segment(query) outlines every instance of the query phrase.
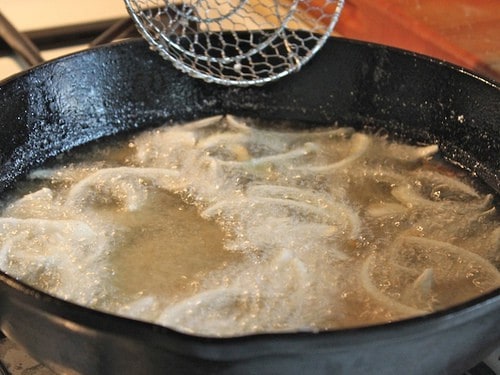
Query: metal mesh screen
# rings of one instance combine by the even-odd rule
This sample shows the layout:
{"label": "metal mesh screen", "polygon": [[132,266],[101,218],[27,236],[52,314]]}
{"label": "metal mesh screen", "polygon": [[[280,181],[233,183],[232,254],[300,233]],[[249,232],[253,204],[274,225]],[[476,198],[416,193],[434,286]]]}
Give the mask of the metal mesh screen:
{"label": "metal mesh screen", "polygon": [[126,5],[139,30],[152,47],[182,71],[194,77],[221,84],[244,86],[264,84],[298,70],[304,64],[318,51],[332,32],[343,6],[344,0],[188,0],[181,4],[167,0],[125,0]]}

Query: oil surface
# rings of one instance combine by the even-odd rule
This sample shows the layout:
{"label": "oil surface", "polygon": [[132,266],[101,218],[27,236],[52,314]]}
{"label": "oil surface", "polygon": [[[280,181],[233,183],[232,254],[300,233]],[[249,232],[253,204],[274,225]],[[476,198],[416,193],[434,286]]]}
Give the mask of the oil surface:
{"label": "oil surface", "polygon": [[74,152],[48,167],[34,171],[4,208],[0,222],[0,269],[56,296],[99,309],[203,335],[226,336],[258,332],[316,330],[374,324],[425,314],[462,302],[500,286],[500,229],[492,195],[480,193],[461,171],[436,160],[437,145],[415,146],[391,143],[383,136],[359,133],[349,128],[331,128],[303,131],[226,116],[204,119],[193,123],[150,130],[107,145],[100,144]]}

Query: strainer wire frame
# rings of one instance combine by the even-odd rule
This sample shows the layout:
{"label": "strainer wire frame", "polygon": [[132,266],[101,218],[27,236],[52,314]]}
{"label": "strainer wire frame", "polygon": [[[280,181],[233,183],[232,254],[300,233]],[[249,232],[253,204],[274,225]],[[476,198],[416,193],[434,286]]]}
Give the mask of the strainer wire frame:
{"label": "strainer wire frame", "polygon": [[[218,58],[220,57],[199,55],[187,49],[183,48],[180,44],[175,42],[173,39],[166,37],[164,33],[160,30],[156,24],[146,19],[149,27],[154,30],[157,34],[166,44],[184,55],[200,61],[227,64],[233,62],[238,62],[255,54],[260,52],[276,39],[276,35],[280,32],[284,31],[285,27],[283,26],[275,30],[267,36],[265,40],[262,41],[255,47],[235,56]],[[286,25],[293,16],[293,12],[291,10],[282,22],[282,25]],[[293,10],[296,8],[300,0],[295,0],[293,4]],[[228,30],[224,32],[236,34],[233,30]],[[208,34],[210,32],[204,32],[204,34]]]}
{"label": "strainer wire frame", "polygon": [[[228,13],[215,18],[203,19],[199,17],[196,16],[193,8],[190,8],[191,12],[194,16],[189,15],[185,13],[182,15],[186,16],[186,19],[196,22],[212,22],[221,21],[228,18],[229,15],[232,15],[237,13],[249,0],[240,0],[238,6],[233,8],[231,12]],[[175,13],[180,14],[181,14],[180,10],[176,7],[175,7],[171,9],[174,9]],[[201,0],[197,0],[197,4],[199,4]]]}
{"label": "strainer wire frame", "polygon": [[[229,58],[223,58],[211,57],[205,58],[199,55],[186,54],[188,51],[167,37],[164,32],[157,27],[149,18],[141,15],[142,12],[148,9],[142,9],[136,0],[124,0],[128,13],[133,20],[140,34],[161,57],[171,62],[175,68],[195,78],[202,79],[208,83],[214,83],[226,86],[233,86],[246,87],[254,85],[259,86],[277,80],[297,71],[311,59],[321,48],[332,33],[334,28],[337,23],[346,0],[336,0],[336,4],[335,11],[331,14],[331,18],[326,31],[321,34],[315,34],[317,37],[317,42],[314,47],[310,49],[309,53],[300,59],[292,53],[288,56],[296,60],[290,67],[290,68],[270,76],[258,77],[251,79],[236,79],[222,78],[216,75],[203,72],[195,68],[181,60],[173,53],[169,50],[168,46],[176,50],[197,60],[212,62],[226,63],[241,60],[259,52],[269,44],[269,38],[266,39],[267,44],[259,43],[260,48],[255,47],[248,51],[253,53],[248,53]],[[285,33],[287,24],[283,23],[279,28],[273,30],[271,37],[275,37],[271,41],[275,39],[277,35],[284,35],[283,40],[285,45],[290,52]],[[148,30],[143,21],[147,23],[149,27],[155,31],[156,37]],[[230,30],[224,30],[223,33],[232,33],[237,36],[238,31]],[[216,33],[209,31],[202,31],[197,33],[207,35]],[[294,8],[302,0],[294,0]],[[248,0],[242,0],[243,3]],[[137,9],[141,11],[135,11]]]}
{"label": "strainer wire frame", "polygon": [[[255,54],[262,51],[264,49],[276,39],[276,35],[285,30],[285,26],[292,18],[295,10],[301,0],[294,0],[293,5],[287,15],[281,23],[282,26],[276,29],[273,33],[268,35],[266,39],[261,42],[255,47],[235,56],[219,58],[219,57],[198,55],[184,48],[173,40],[168,38],[158,29],[156,25],[148,20],[148,25],[155,29],[155,30],[167,44],[183,54],[197,60],[208,62],[214,62],[223,64],[227,64],[233,62],[238,62]],[[234,30],[228,30],[225,32],[232,32],[234,35]],[[243,0],[242,3],[244,3],[248,0]]]}

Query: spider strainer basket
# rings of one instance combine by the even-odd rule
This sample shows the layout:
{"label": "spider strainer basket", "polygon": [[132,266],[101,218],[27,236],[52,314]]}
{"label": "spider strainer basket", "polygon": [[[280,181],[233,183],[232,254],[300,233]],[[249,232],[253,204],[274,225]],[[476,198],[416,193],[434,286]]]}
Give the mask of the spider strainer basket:
{"label": "spider strainer basket", "polygon": [[241,86],[260,85],[278,79],[298,70],[319,50],[333,30],[344,4],[344,0],[186,0],[182,3],[165,0],[124,0],[130,14],[140,32],[153,48],[177,68],[193,77],[220,84]]}

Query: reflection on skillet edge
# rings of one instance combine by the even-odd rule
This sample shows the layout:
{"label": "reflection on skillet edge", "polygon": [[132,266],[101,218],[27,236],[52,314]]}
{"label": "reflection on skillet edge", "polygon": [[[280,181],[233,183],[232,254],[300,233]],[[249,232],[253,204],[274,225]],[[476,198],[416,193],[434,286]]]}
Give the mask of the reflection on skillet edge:
{"label": "reflection on skillet edge", "polygon": [[335,329],[384,322],[420,315],[459,303],[500,286],[500,229],[493,197],[463,182],[465,174],[436,160],[437,145],[419,147],[390,143],[382,136],[359,133],[349,128],[332,128],[295,132],[274,123],[271,131],[268,125],[229,116],[204,119],[187,125],[158,128],[130,137],[118,145],[90,147],[90,154],[82,151],[31,173],[15,198],[4,206],[0,229],[0,268],[15,277],[59,297],[91,307],[201,335],[228,336],[259,332]]}

